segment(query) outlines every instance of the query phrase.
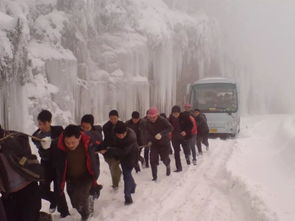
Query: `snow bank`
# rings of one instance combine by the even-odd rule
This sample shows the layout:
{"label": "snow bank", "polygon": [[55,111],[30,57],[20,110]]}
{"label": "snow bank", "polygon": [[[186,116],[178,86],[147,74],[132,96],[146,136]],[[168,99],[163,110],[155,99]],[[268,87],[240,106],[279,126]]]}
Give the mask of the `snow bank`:
{"label": "snow bank", "polygon": [[256,116],[243,119],[241,133],[237,141],[237,145],[227,166],[229,172],[237,185],[244,186],[245,194],[250,195],[250,202],[257,211],[267,220],[291,221],[295,219],[294,205],[295,201],[292,196],[295,194],[295,177],[294,173],[295,163],[294,159],[295,131],[295,116],[274,115],[276,116]]}

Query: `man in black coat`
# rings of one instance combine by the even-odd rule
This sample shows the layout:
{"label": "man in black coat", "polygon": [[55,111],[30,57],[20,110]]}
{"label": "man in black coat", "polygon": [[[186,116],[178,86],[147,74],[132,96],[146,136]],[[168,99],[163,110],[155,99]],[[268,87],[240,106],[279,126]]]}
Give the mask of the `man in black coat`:
{"label": "man in black coat", "polygon": [[103,153],[107,153],[111,156],[118,158],[120,161],[123,173],[124,184],[125,204],[126,205],[132,204],[133,202],[131,194],[135,193],[136,184],[132,176],[132,171],[134,167],[138,160],[138,148],[136,136],[135,132],[131,129],[126,126],[123,122],[118,122],[114,130],[116,135],[115,146],[106,148],[108,149]]}
{"label": "man in black coat", "polygon": [[[187,142],[189,151],[192,155],[192,161],[193,165],[196,165],[197,163],[196,149],[195,146],[197,134],[197,126],[196,121],[190,112],[186,111],[185,111],[181,113],[180,114],[179,119],[180,125],[181,131],[182,129],[181,135],[184,136],[185,142]],[[187,157],[187,161],[189,164],[189,161]]]}
{"label": "man in black coat", "polygon": [[101,144],[103,139],[102,138],[102,127],[99,125],[94,125],[94,116],[91,114],[86,114],[81,118],[81,122],[80,127],[81,125],[81,130],[85,132],[85,133],[91,137],[91,141],[93,144],[94,145],[99,145]]}
{"label": "man in black coat", "polygon": [[[123,122],[119,120],[119,115],[117,110],[113,110],[109,112],[109,121],[103,125],[103,128],[104,138],[103,142],[97,150],[99,151],[107,148],[108,147],[115,146],[116,136],[114,130],[115,127],[118,122]],[[112,180],[112,187],[117,191],[118,187],[122,173],[120,167],[120,162],[118,158],[113,156],[110,156],[107,154],[104,155],[106,161],[108,164],[110,169]]]}
{"label": "man in black coat", "polygon": [[172,107],[172,109],[171,114],[169,118],[169,121],[173,127],[174,128],[172,132],[172,144],[174,149],[174,153],[175,159],[176,168],[175,172],[180,172],[182,171],[182,167],[180,155],[181,147],[179,146],[182,146],[185,156],[188,165],[189,163],[190,165],[190,151],[188,146],[188,142],[186,142],[185,137],[181,135],[181,131],[182,132],[179,118],[180,116],[181,110],[180,106],[176,105]]}
{"label": "man in black coat", "polygon": [[194,112],[195,118],[197,123],[198,131],[196,142],[197,142],[197,146],[199,154],[201,154],[203,153],[202,148],[202,142],[206,147],[207,152],[209,149],[209,144],[208,140],[209,132],[209,128],[207,123],[207,119],[205,115],[198,109],[195,109]]}
{"label": "man in black coat", "polygon": [[[91,138],[91,146],[95,147],[101,144],[102,142],[102,127],[99,125],[94,125],[94,116],[91,114],[85,114],[81,119],[81,125],[80,123],[81,130]],[[98,199],[100,195],[100,192],[103,187],[102,185],[94,182],[92,188],[90,192],[94,199]],[[99,156],[100,155],[96,154],[97,159],[96,162],[98,163],[98,167],[100,167],[100,161]],[[92,210],[95,208],[91,208]]]}
{"label": "man in black coat", "polygon": [[[132,114],[132,118],[126,122],[127,127],[131,128],[136,134],[137,140],[137,144],[140,146],[146,145],[146,135],[145,124],[144,120],[140,118],[140,116],[139,112],[135,111]],[[141,160],[142,165],[145,165],[144,158],[140,155],[142,148],[138,150],[138,156],[140,162]],[[135,167],[135,171],[138,172],[140,171],[140,167],[138,163],[138,161]]]}
{"label": "man in black coat", "polygon": [[148,141],[151,142],[151,146],[150,159],[151,166],[153,179],[155,182],[157,179],[157,167],[159,163],[159,155],[166,168],[166,175],[169,176],[171,171],[170,168],[170,160],[169,156],[170,148],[170,142],[169,133],[171,133],[173,129],[172,125],[170,124],[168,120],[160,116],[158,111],[157,108],[153,107],[149,109],[148,114],[147,133],[148,131]]}
{"label": "man in black coat", "polygon": [[59,193],[63,194],[65,183],[67,183],[67,192],[70,198],[73,208],[77,209],[81,216],[83,221],[87,221],[92,214],[91,207],[92,209],[93,200],[90,196],[91,188],[96,181],[99,175],[99,166],[94,148],[91,144],[91,138],[83,132],[80,131],[80,127],[73,125],[68,125],[60,136],[56,145],[57,147],[54,151],[55,162],[58,169]]}
{"label": "man in black coat", "polygon": [[[41,164],[44,170],[44,180],[40,182],[40,188],[41,198],[46,200],[50,202],[49,212],[52,213],[57,209],[60,213],[61,217],[65,217],[69,215],[67,203],[64,195],[60,196],[58,195],[57,188],[58,184],[56,176],[56,169],[53,165],[54,158],[52,156],[52,148],[50,145],[48,149],[43,147],[41,142],[34,139],[32,139],[33,143],[35,144],[38,149],[39,154],[41,159]],[[57,139],[62,132],[63,132],[63,128],[60,126],[51,126],[52,117],[52,113],[47,110],[43,110],[39,113],[38,118],[38,125],[39,129],[33,133],[33,136],[37,137],[41,139],[46,137],[50,137],[52,141],[53,140]],[[54,191],[51,191],[50,186],[53,181],[54,185]]]}

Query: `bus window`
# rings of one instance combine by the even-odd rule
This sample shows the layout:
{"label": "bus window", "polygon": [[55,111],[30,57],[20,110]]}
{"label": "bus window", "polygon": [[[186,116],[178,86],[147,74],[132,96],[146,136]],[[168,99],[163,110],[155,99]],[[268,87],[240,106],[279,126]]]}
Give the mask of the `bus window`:
{"label": "bus window", "polygon": [[235,85],[231,84],[222,83],[216,84],[210,84],[194,85],[192,89],[192,100],[191,100],[194,107],[197,107],[203,111],[209,111],[211,110],[221,112],[236,112],[238,107],[237,102],[237,94]]}

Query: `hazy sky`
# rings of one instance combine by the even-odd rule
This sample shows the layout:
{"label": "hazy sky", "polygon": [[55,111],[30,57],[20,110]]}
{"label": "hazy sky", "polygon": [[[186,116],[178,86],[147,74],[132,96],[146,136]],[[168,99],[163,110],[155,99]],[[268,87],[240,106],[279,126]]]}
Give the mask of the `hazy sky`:
{"label": "hazy sky", "polygon": [[260,105],[253,108],[261,112],[269,111],[272,112],[290,112],[295,113],[295,99],[292,98],[295,93],[295,20],[295,1],[287,0],[199,0],[199,6],[204,7],[211,16],[215,16],[221,25],[221,30],[225,40],[223,43],[228,53],[231,54],[236,63],[247,69],[246,73],[251,79],[252,94],[257,95],[252,99],[256,99],[255,103]]}

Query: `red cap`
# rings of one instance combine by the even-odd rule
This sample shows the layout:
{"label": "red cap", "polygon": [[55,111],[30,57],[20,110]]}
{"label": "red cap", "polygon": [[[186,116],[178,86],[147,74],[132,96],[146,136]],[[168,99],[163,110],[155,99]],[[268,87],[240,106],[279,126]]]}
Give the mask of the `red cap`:
{"label": "red cap", "polygon": [[151,107],[148,111],[148,115],[152,117],[153,117],[159,114],[158,109],[155,107]]}
{"label": "red cap", "polygon": [[190,104],[184,104],[184,107],[192,108],[192,105]]}

